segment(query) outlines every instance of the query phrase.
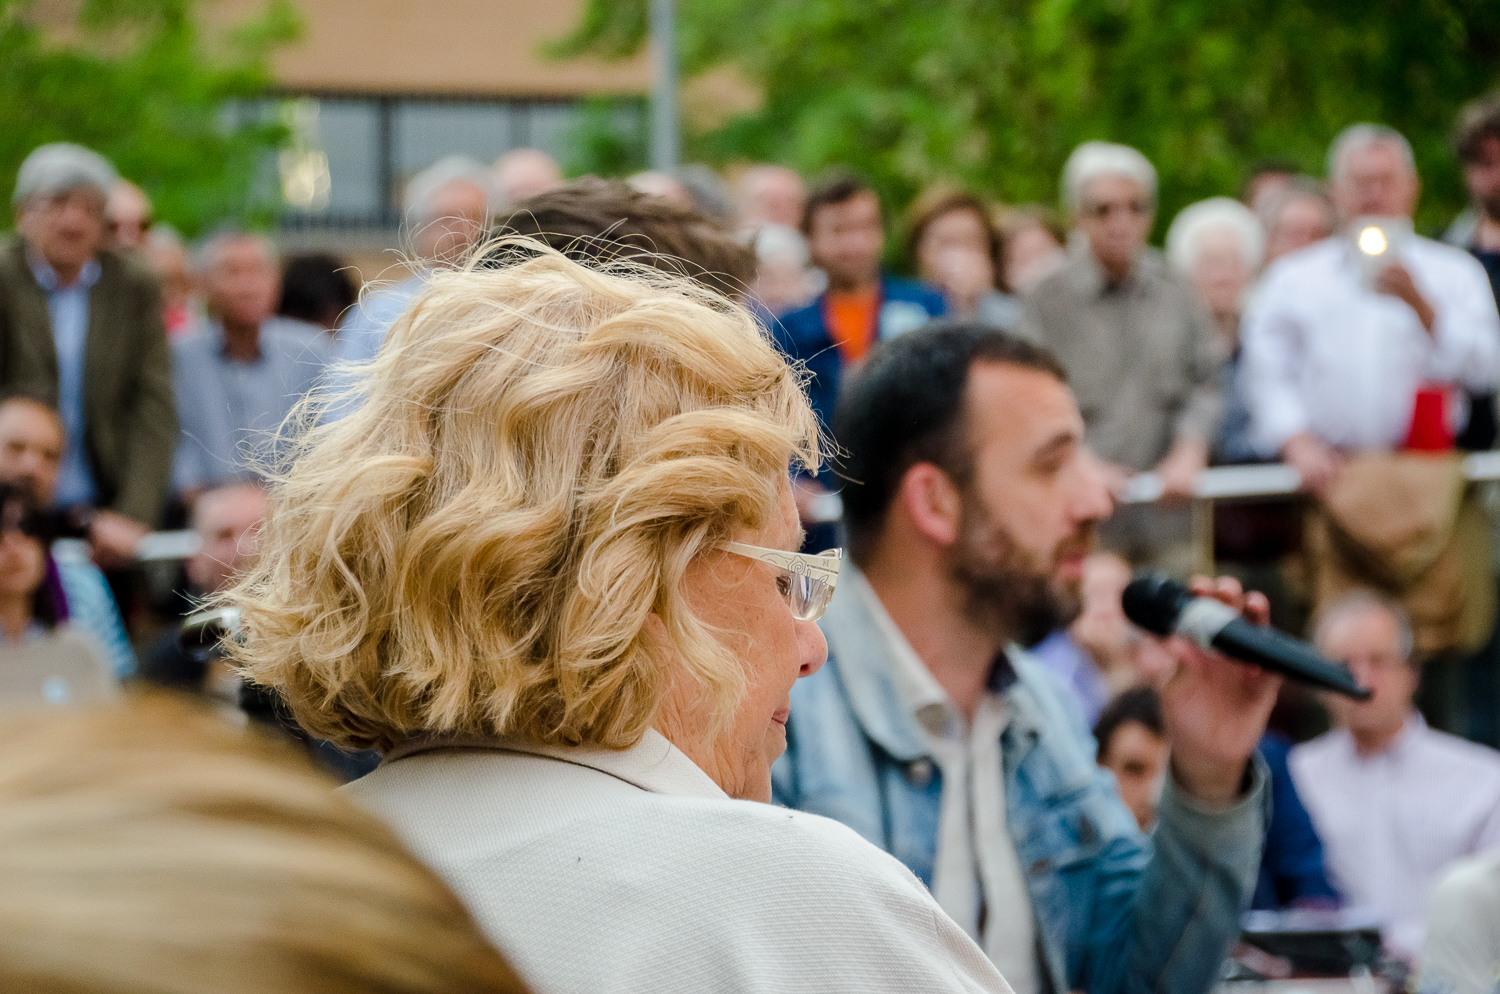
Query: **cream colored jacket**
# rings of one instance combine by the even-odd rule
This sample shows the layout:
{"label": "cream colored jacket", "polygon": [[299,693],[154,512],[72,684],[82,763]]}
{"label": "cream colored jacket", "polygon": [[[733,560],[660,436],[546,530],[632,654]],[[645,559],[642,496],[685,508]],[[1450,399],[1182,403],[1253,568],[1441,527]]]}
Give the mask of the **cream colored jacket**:
{"label": "cream colored jacket", "polygon": [[427,745],[398,750],[375,772],[344,788],[353,799],[390,823],[413,851],[443,876],[538,994],[634,992],[1011,992],[999,973],[903,865],[836,821],[765,804],[730,799],[701,769],[653,730],[632,750],[554,749],[510,742]]}

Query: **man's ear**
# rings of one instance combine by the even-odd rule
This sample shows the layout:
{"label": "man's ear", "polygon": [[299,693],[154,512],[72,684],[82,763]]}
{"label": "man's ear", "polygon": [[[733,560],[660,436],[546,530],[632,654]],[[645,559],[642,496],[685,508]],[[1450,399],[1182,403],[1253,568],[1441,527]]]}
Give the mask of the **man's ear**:
{"label": "man's ear", "polygon": [[959,536],[962,508],[961,494],[948,475],[932,463],[918,462],[908,469],[900,483],[897,500],[915,530],[938,545],[949,546],[956,542]]}

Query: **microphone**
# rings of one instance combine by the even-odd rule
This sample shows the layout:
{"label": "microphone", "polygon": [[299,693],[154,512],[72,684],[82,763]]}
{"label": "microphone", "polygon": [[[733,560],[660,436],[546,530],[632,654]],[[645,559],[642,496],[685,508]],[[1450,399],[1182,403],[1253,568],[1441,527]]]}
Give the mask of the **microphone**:
{"label": "microphone", "polygon": [[1158,574],[1132,580],[1122,593],[1122,608],[1129,621],[1158,636],[1182,635],[1204,648],[1361,701],[1371,698],[1371,691],[1358,685],[1346,666],[1323,658],[1308,644],[1277,631],[1245,620],[1231,607],[1211,598],[1196,597],[1183,585]]}

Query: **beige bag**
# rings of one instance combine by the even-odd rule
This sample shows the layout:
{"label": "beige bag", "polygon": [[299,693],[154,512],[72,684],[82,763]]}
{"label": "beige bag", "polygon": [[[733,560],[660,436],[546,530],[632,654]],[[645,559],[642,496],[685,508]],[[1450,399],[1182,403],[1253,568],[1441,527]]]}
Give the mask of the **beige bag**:
{"label": "beige bag", "polygon": [[1412,617],[1417,655],[1421,658],[1476,651],[1486,643],[1495,620],[1496,596],[1488,522],[1477,502],[1468,492],[1461,457],[1455,454],[1390,453],[1355,456],[1347,463],[1333,488],[1309,515],[1307,554],[1312,575],[1315,612],[1323,609],[1356,589],[1372,590],[1398,600]]}

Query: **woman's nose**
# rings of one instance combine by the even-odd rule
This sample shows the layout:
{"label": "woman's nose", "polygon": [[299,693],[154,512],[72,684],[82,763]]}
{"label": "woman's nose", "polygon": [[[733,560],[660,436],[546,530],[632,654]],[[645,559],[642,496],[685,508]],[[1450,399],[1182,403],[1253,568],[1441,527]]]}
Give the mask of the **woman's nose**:
{"label": "woman's nose", "polygon": [[827,642],[821,630],[814,621],[798,621],[798,647],[801,663],[798,678],[808,677],[817,672],[827,659]]}

